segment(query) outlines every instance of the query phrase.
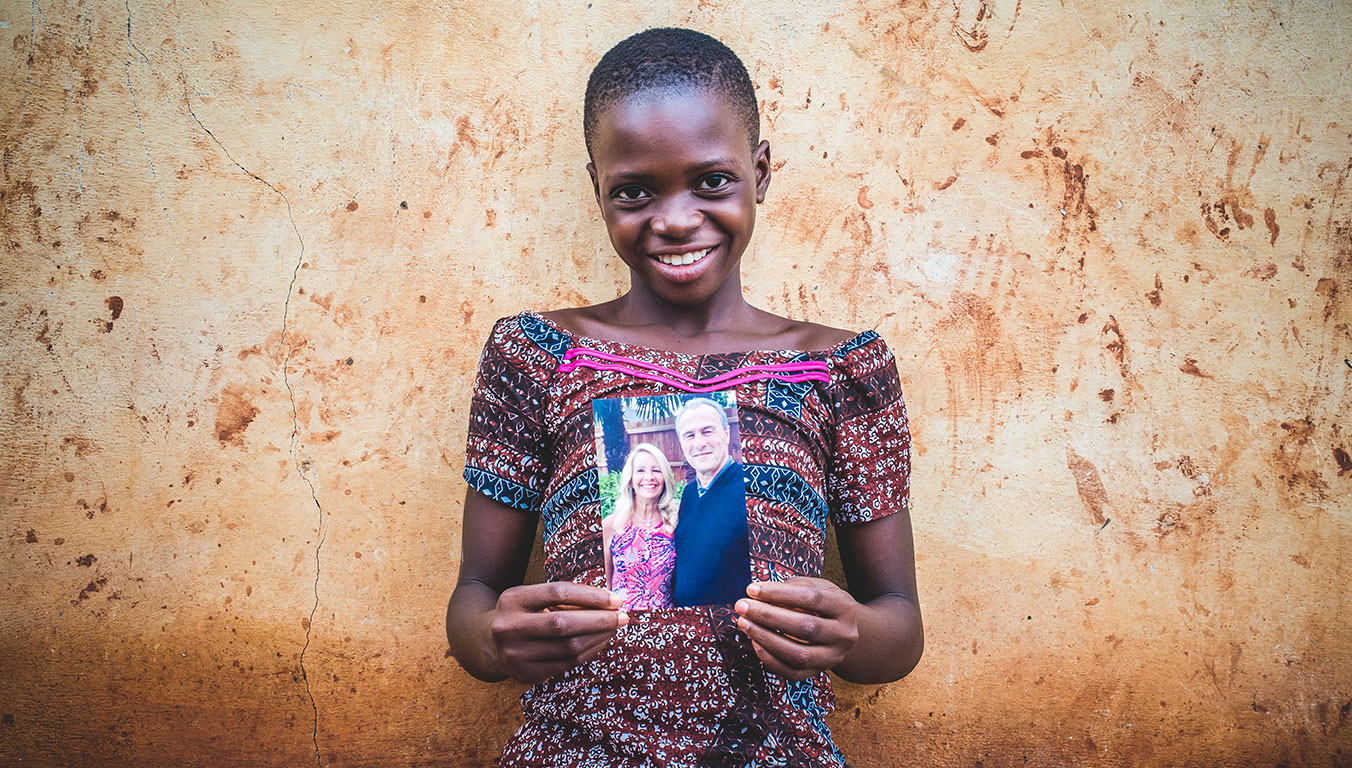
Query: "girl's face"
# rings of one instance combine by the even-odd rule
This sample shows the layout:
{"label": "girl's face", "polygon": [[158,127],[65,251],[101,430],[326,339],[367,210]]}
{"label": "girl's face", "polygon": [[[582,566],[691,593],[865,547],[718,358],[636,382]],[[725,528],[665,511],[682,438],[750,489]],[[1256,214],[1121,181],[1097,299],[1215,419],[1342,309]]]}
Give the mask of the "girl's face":
{"label": "girl's face", "polygon": [[630,267],[634,281],[671,303],[689,307],[706,301],[733,276],[754,229],[756,205],[763,200],[771,175],[768,142],[763,142],[753,151],[746,131],[734,110],[712,88],[644,91],[610,107],[599,119],[593,143],[593,162],[587,166],[611,241],[618,255]]}
{"label": "girl's face", "polygon": [[644,450],[636,455],[633,469],[632,484],[636,499],[655,503],[665,489],[665,482],[661,468],[656,459]]}

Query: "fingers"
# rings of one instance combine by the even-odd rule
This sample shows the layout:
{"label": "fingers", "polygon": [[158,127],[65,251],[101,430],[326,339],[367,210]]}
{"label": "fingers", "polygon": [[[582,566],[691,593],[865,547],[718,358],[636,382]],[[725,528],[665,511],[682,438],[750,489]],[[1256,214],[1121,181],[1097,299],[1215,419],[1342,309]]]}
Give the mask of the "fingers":
{"label": "fingers", "polygon": [[628,623],[629,617],[627,613],[616,610],[602,610],[572,609],[525,615],[521,617],[521,627],[530,629],[531,636],[545,638],[563,638],[599,632],[612,632]]}
{"label": "fingers", "polygon": [[836,638],[827,632],[834,627],[831,621],[816,615],[788,609],[755,600],[745,599],[738,602],[735,609],[742,618],[767,630],[785,635],[801,642],[817,643],[830,642]]}
{"label": "fingers", "polygon": [[795,626],[796,635],[790,635],[782,629],[774,629],[751,620],[745,614],[738,617],[738,626],[749,637],[759,658],[770,671],[793,680],[802,680],[824,670],[830,669],[842,662],[857,638],[857,629],[852,625],[798,614],[799,618],[780,622],[780,626]]}
{"label": "fingers", "polygon": [[568,607],[615,610],[622,604],[623,597],[607,590],[566,581],[543,583],[511,588],[503,592],[499,600],[500,605],[505,601],[522,610],[532,612]]}
{"label": "fingers", "polygon": [[525,682],[539,682],[593,658],[603,650],[618,628],[630,623],[628,613],[618,610],[623,597],[606,590],[567,582],[555,582],[511,588],[500,595],[491,626],[497,661],[505,674]]}
{"label": "fingers", "polygon": [[629,614],[615,610],[598,610],[576,609],[534,613],[501,610],[495,615],[492,626],[492,632],[499,645],[504,647],[512,643],[527,643],[538,640],[567,640],[581,636],[600,634],[608,636],[629,622]]}
{"label": "fingers", "polygon": [[802,577],[783,582],[757,582],[749,585],[747,591],[749,596],[766,603],[770,603],[794,610],[826,616],[833,615],[833,609],[839,609],[842,605],[855,603],[853,598],[831,582],[820,579]]}
{"label": "fingers", "polygon": [[753,623],[803,642],[823,644],[845,641],[852,645],[857,638],[856,615],[858,605],[851,595],[830,582],[818,579],[801,578],[779,583],[763,582],[750,585],[747,592],[752,597],[739,600],[735,606],[736,612]]}
{"label": "fingers", "polygon": [[752,584],[748,589],[749,598],[739,600],[735,606],[739,628],[748,635],[758,656],[770,671],[793,680],[801,680],[839,664],[858,640],[857,604],[848,593],[831,583],[820,579],[800,578],[785,582]]}
{"label": "fingers", "polygon": [[[591,660],[604,650],[618,627],[628,623],[628,615],[616,612],[565,611],[548,614],[528,614],[532,618],[543,618],[551,621],[558,618],[567,618],[569,622],[542,625],[537,621],[520,623],[515,625],[494,623],[494,639],[498,650],[497,657],[506,674],[524,682],[538,682]],[[590,626],[602,626],[599,631],[572,633],[577,629]],[[584,614],[601,613],[601,621]]]}
{"label": "fingers", "polygon": [[600,653],[613,635],[611,631],[544,640],[523,640],[513,644],[503,652],[504,660],[516,664],[567,662],[569,666],[589,660]]}

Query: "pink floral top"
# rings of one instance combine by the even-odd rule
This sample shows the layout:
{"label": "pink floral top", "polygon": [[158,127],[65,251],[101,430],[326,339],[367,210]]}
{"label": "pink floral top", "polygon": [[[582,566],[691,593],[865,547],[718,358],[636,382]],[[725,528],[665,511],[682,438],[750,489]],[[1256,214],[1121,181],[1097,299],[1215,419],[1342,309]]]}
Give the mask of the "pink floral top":
{"label": "pink floral top", "polygon": [[642,610],[673,608],[672,592],[675,563],[675,551],[672,531],[663,526],[647,527],[630,522],[623,530],[612,537],[610,545],[613,571],[612,590],[625,593],[622,610]]}

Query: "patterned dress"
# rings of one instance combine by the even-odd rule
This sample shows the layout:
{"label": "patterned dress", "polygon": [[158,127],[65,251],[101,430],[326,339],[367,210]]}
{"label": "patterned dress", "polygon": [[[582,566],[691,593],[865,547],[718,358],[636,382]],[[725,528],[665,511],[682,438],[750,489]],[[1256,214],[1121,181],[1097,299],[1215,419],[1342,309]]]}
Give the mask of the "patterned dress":
{"label": "patterned dress", "polygon": [[[909,507],[910,438],[893,353],[871,330],[824,351],[767,350],[728,354],[688,355],[572,335],[539,314],[529,312],[497,322],[481,356],[471,407],[465,477],[471,488],[508,505],[542,517],[547,579],[606,586],[591,399],[689,392],[710,379],[736,386],[743,453],[753,580],[775,581],[822,574],[826,526],[868,522]],[[734,621],[730,605],[638,612],[595,659],[532,687],[521,699],[526,722],[504,748],[501,766],[657,767],[661,766],[844,766],[824,720],[835,704],[825,673],[795,684],[767,671]],[[578,355],[606,363],[578,365]]]}
{"label": "patterned dress", "polygon": [[673,579],[676,560],[673,536],[670,530],[662,526],[648,527],[629,522],[621,532],[611,538],[611,553],[613,572],[613,590],[623,592],[625,597],[621,608],[626,611],[637,610],[664,609],[673,607]]}

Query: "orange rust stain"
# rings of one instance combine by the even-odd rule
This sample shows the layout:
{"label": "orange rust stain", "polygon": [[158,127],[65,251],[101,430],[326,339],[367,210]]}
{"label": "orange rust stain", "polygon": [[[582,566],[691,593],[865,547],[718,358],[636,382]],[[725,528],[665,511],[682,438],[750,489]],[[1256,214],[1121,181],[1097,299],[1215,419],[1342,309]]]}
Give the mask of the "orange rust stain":
{"label": "orange rust stain", "polygon": [[245,387],[237,385],[228,385],[222,389],[214,429],[215,438],[223,444],[243,445],[244,434],[260,410],[253,405]]}
{"label": "orange rust stain", "polygon": [[1196,359],[1188,357],[1183,364],[1179,366],[1179,370],[1190,375],[1208,379],[1214,378],[1213,376],[1204,372],[1198,368]]}
{"label": "orange rust stain", "polygon": [[1079,497],[1090,514],[1092,523],[1097,526],[1104,526],[1108,520],[1105,513],[1107,502],[1107,494],[1099,473],[1096,467],[1073,450],[1073,448],[1067,447],[1067,465],[1074,479]]}
{"label": "orange rust stain", "polygon": [[1244,276],[1257,279],[1262,281],[1270,280],[1277,275],[1278,269],[1275,263],[1270,262],[1263,265],[1251,267],[1243,272]]}
{"label": "orange rust stain", "polygon": [[1128,349],[1126,339],[1121,330],[1116,317],[1110,315],[1108,321],[1102,328],[1102,334],[1106,337],[1105,348],[1113,357],[1117,361],[1120,372],[1124,379],[1130,377],[1130,366]]}
{"label": "orange rust stain", "polygon": [[1338,468],[1338,475],[1341,476],[1352,472],[1352,459],[1344,448],[1336,445],[1333,449],[1333,455]]}
{"label": "orange rust stain", "polygon": [[1152,307],[1159,307],[1162,301],[1161,294],[1163,288],[1163,284],[1159,273],[1156,273],[1154,280],[1154,289],[1146,293],[1146,297]]}
{"label": "orange rust stain", "polygon": [[62,443],[62,450],[69,448],[73,449],[75,457],[83,457],[98,451],[99,447],[94,441],[86,437],[74,435],[68,435],[63,438]]}

